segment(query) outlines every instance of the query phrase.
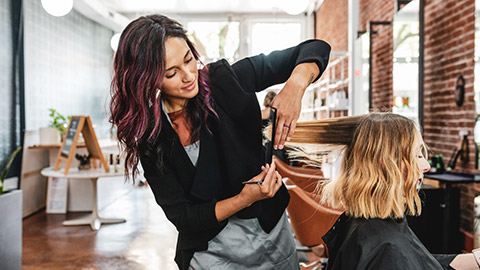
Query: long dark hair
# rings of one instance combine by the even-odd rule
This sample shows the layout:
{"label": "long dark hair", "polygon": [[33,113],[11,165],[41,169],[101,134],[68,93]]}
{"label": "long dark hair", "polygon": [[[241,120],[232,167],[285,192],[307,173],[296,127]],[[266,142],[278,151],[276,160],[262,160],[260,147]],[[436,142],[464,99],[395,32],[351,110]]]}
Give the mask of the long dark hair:
{"label": "long dark hair", "polygon": [[[186,35],[185,31],[180,23],[165,16],[159,15],[141,16],[129,24],[122,33],[114,60],[114,74],[111,86],[110,122],[117,127],[117,136],[126,153],[125,168],[127,176],[130,168],[134,181],[136,175],[139,159],[139,146],[149,145],[145,151],[157,154],[157,165],[162,166],[160,148],[153,149],[148,142],[154,142],[158,137],[162,128],[161,115],[162,111],[160,101],[161,93],[160,89],[163,81],[165,70],[165,42],[170,37],[176,37],[183,38],[192,52],[197,61],[200,56]],[[192,130],[192,142],[199,138],[201,128],[210,113],[216,115],[212,104],[211,93],[208,82],[208,68],[204,67],[198,71],[199,92],[195,97],[188,101],[187,110]]]}

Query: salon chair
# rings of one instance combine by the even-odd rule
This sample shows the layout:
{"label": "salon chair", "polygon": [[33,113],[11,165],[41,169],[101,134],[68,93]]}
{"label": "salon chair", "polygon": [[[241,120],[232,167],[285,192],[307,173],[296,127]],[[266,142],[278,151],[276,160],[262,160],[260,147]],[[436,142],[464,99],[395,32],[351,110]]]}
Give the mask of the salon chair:
{"label": "salon chair", "polygon": [[289,178],[295,185],[308,192],[314,192],[316,188],[318,181],[327,180],[323,177],[323,173],[320,169],[316,169],[299,167],[295,167],[288,165],[277,158],[274,158],[274,160],[277,170],[283,178]]}
{"label": "salon chair", "polygon": [[[314,199],[314,195],[310,194],[292,183],[294,182],[286,179],[287,188],[290,195],[290,201],[287,208],[290,224],[295,235],[300,244],[308,248],[309,249],[300,251],[312,251],[316,256],[325,258],[328,257],[328,251],[322,237],[333,225],[342,213],[342,211],[329,208],[322,205]],[[301,263],[302,266],[307,268],[314,267],[313,269],[321,269],[324,259],[313,262],[309,264]]]}

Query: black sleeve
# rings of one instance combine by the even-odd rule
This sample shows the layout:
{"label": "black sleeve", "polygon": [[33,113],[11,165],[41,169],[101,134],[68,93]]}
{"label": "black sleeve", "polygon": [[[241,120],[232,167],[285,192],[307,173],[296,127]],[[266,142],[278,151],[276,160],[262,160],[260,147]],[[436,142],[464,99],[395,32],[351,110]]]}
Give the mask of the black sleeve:
{"label": "black sleeve", "polygon": [[315,80],[317,80],[325,70],[328,63],[331,48],[329,44],[324,41],[312,39],[303,42],[296,46],[284,50],[274,51],[267,55],[261,54],[256,56],[245,58],[231,65],[236,74],[243,88],[248,91],[253,92],[261,91],[273,85],[285,82],[290,76],[296,65],[308,62],[314,62],[318,65],[320,72]]}
{"label": "black sleeve", "polygon": [[145,157],[141,157],[141,163],[144,170],[144,175],[154,194],[157,203],[161,206],[167,217],[175,226],[179,232],[188,233],[192,233],[205,231],[220,228],[220,224],[217,220],[215,212],[216,201],[214,200],[207,202],[195,204],[189,201],[184,190],[180,184],[173,170],[165,162],[161,175],[154,162]]}

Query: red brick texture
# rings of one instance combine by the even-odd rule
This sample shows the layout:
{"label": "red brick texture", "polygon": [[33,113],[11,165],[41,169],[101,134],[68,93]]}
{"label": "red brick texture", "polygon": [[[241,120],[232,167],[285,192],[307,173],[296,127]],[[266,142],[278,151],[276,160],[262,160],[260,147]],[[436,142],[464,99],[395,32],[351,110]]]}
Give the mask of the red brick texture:
{"label": "red brick texture", "polygon": [[[316,21],[315,38],[324,40],[329,43],[332,48],[332,54],[330,58],[331,61],[335,60],[335,52],[348,52],[348,0],[325,0],[316,14]],[[343,64],[343,77],[341,74],[342,70],[339,64],[334,70],[329,71],[335,73],[334,78],[348,77],[348,59],[346,59]],[[324,74],[324,78],[328,74]]]}
{"label": "red brick texture", "polygon": [[[330,62],[334,61],[341,55],[342,55],[348,51],[348,0],[325,0],[316,14],[315,38],[324,40],[329,43],[332,48],[332,52],[330,58]],[[329,78],[342,79],[348,77],[348,58],[334,66],[329,64],[328,71],[324,73],[322,80]],[[346,115],[348,111],[332,111],[327,117],[337,117]],[[336,91],[343,90],[348,96],[348,90],[346,85],[330,91]],[[327,118],[326,115],[321,117]]]}
{"label": "red brick texture", "polygon": [[[469,134],[469,161],[465,163],[458,161],[455,171],[474,172],[475,168],[475,144],[473,140],[473,133],[476,117],[473,86],[474,80],[474,61],[475,11],[475,0],[425,0],[425,50],[424,83],[424,133],[425,141],[434,154],[442,154],[448,160],[454,149],[458,147],[460,138],[458,134],[460,130],[467,130]],[[473,197],[480,192],[472,185],[460,185],[461,193],[460,205],[461,209],[460,227],[464,230],[471,233],[473,225]],[[454,94],[456,79],[460,74],[465,78],[465,102],[460,108],[455,104]]]}
{"label": "red brick texture", "polygon": [[[393,56],[393,30],[392,26],[385,26],[377,25],[372,28],[377,33],[372,33],[372,83],[372,107],[374,111],[391,111],[393,104],[393,64],[392,60]],[[360,0],[359,7],[359,31],[368,31],[368,23],[372,21],[392,21],[394,16],[395,8],[395,1],[391,0]]]}
{"label": "red brick texture", "polygon": [[332,51],[348,51],[348,0],[325,0],[316,14],[316,22],[315,37],[327,41],[332,48]]}

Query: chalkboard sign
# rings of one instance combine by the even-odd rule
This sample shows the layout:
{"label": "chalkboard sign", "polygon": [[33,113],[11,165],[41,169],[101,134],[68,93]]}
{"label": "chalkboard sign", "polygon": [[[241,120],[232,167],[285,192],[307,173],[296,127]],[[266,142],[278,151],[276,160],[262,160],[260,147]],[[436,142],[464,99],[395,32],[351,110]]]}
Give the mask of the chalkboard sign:
{"label": "chalkboard sign", "polygon": [[[67,161],[64,173],[68,175],[69,168],[76,150],[80,133],[82,133],[87,149],[92,161],[96,159],[100,160],[100,161],[107,173],[109,170],[105,160],[104,159],[89,116],[72,116],[61,148],[58,153],[56,162],[54,170],[59,170],[61,161]],[[95,167],[96,162],[92,162],[93,166]]]}
{"label": "chalkboard sign", "polygon": [[61,156],[65,158],[68,158],[70,154],[75,137],[77,134],[78,130],[78,126],[81,118],[77,117],[72,117],[70,121],[70,124],[65,136],[64,141],[63,148],[62,146]]}

